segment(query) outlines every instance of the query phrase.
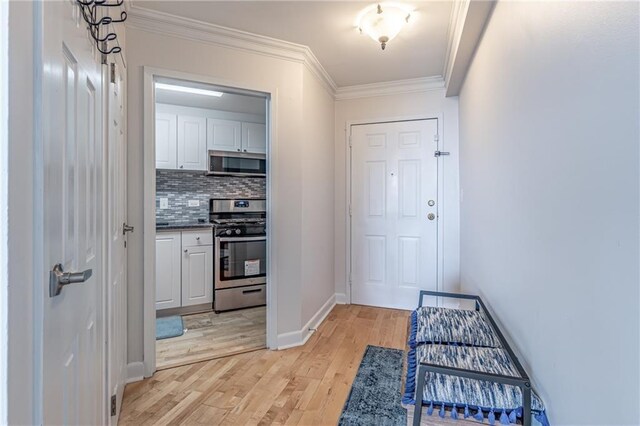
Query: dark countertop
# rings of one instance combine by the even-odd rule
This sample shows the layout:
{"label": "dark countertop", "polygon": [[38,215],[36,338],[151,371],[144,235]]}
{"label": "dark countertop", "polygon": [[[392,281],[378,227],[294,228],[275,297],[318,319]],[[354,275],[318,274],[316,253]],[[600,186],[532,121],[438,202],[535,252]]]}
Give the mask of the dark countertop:
{"label": "dark countertop", "polygon": [[212,224],[207,222],[203,223],[184,223],[158,222],[156,225],[156,231],[180,230],[199,229],[203,229],[212,228]]}

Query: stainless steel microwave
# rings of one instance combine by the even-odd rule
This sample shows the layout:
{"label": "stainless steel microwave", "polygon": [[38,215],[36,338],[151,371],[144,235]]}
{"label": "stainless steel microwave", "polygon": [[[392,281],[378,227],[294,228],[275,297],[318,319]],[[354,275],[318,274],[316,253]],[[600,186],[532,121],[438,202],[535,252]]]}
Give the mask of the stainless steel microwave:
{"label": "stainless steel microwave", "polygon": [[237,152],[217,151],[208,151],[208,167],[207,174],[217,176],[231,176],[258,177],[262,178],[266,177],[266,154],[261,154]]}

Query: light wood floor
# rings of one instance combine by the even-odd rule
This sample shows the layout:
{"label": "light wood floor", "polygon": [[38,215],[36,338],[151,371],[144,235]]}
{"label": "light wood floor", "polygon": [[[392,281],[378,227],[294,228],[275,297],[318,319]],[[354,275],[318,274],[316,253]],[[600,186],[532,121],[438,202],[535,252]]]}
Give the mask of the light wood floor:
{"label": "light wood floor", "polygon": [[[181,424],[232,425],[272,424],[305,425],[336,425],[367,345],[405,349],[409,312],[352,305],[338,305],[304,346],[281,351],[263,350],[161,371],[149,379],[127,385],[120,420],[121,425]],[[453,425],[452,421],[424,415],[422,424],[437,425]]]}
{"label": "light wood floor", "polygon": [[183,316],[184,327],[188,330],[181,336],[156,341],[156,362],[158,370],[189,364],[197,362],[266,348],[266,307],[261,307],[246,309],[216,314],[212,312]]}

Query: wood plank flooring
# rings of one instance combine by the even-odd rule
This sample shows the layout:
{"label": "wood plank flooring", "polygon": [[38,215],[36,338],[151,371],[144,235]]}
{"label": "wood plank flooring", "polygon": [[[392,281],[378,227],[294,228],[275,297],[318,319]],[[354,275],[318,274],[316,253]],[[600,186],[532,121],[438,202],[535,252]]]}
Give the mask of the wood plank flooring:
{"label": "wood plank flooring", "polygon": [[266,307],[261,307],[246,309],[216,314],[212,312],[183,316],[184,327],[188,330],[181,336],[156,341],[156,355],[157,369],[159,370],[256,350],[266,348]]}
{"label": "wood plank flooring", "polygon": [[[152,378],[126,386],[120,421],[121,425],[181,424],[186,425],[253,425],[257,424],[296,425],[336,425],[367,345],[405,349],[409,312],[352,305],[338,305],[304,346],[281,351],[261,350],[157,372]],[[451,421],[424,415],[422,424],[437,425],[452,425]]]}

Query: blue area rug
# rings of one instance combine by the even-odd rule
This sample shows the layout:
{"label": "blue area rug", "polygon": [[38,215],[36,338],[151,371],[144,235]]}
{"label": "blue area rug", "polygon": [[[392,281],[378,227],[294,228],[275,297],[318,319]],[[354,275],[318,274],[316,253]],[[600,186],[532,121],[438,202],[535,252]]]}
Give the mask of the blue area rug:
{"label": "blue area rug", "polygon": [[165,339],[180,336],[184,333],[183,321],[181,316],[177,316],[162,317],[156,319],[156,340]]}
{"label": "blue area rug", "polygon": [[404,352],[399,350],[368,345],[339,420],[339,425],[366,425],[389,426],[401,425],[406,426],[407,422],[405,409],[401,406],[403,358]]}

